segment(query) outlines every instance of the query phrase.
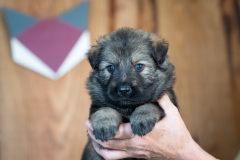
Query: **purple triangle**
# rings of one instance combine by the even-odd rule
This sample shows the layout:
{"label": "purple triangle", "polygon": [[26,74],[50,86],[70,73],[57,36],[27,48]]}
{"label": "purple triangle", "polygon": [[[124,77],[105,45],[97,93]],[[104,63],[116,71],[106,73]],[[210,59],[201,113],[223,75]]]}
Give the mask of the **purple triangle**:
{"label": "purple triangle", "polygon": [[83,30],[74,27],[64,22],[62,22],[56,19],[50,19],[48,20],[44,20],[40,21],[32,26],[17,37],[20,42],[22,43],[31,51],[51,68],[56,72],[75,44],[83,32]]}

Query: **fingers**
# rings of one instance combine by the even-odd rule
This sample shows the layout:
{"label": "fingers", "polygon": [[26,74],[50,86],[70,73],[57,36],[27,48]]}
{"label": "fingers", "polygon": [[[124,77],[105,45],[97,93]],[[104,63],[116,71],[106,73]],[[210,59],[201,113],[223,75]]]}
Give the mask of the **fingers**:
{"label": "fingers", "polygon": [[117,135],[113,138],[116,139],[129,139],[133,137],[134,135],[131,128],[131,124],[129,123],[123,123],[125,124],[121,124],[119,127],[119,129]]}
{"label": "fingers", "polygon": [[93,129],[90,121],[88,119],[85,124],[86,125],[88,129],[88,133],[92,140],[99,144],[105,148],[121,149],[126,150],[130,145],[130,139],[134,137],[134,133],[133,135],[131,128],[131,124],[129,123],[125,123],[120,125],[119,127],[119,131],[117,135],[112,139],[107,141],[108,142],[103,142],[100,140],[96,139],[93,133]]}
{"label": "fingers", "polygon": [[115,159],[121,159],[125,158],[130,157],[126,151],[120,150],[116,150],[102,149],[98,148],[98,146],[94,143],[92,143],[94,148],[95,148],[96,152],[100,155],[106,160]]}
{"label": "fingers", "polygon": [[158,102],[161,108],[162,107],[163,108],[167,115],[169,112],[171,115],[170,111],[175,110],[176,110],[176,106],[170,101],[170,99],[166,93],[162,98],[158,100]]}
{"label": "fingers", "polygon": [[89,130],[90,129],[92,132],[93,130],[93,129],[90,121],[88,119],[85,123],[85,124]]}
{"label": "fingers", "polygon": [[[123,123],[125,124],[121,124],[119,127],[119,128],[117,135],[112,139],[126,139],[133,138],[134,135],[131,128],[131,124],[129,123]],[[85,124],[89,130],[93,131],[93,129],[90,121],[88,119],[85,123]]]}
{"label": "fingers", "polygon": [[92,139],[94,141],[99,144],[105,148],[118,149],[127,150],[130,145],[129,139],[128,139],[117,140],[113,139],[103,142],[101,140],[97,140],[93,134],[93,132],[92,131],[88,129],[88,133],[89,135]]}

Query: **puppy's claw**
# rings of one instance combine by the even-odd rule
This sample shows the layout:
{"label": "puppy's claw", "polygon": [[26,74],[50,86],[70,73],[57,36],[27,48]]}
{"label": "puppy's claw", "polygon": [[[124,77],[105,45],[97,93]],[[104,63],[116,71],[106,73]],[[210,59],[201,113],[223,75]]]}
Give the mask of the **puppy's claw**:
{"label": "puppy's claw", "polygon": [[[133,133],[139,135],[139,136],[143,136],[150,132],[151,132],[155,125],[156,121],[154,118],[155,117],[151,117],[147,118],[143,117],[139,119],[137,118],[135,118],[131,119],[131,125]],[[139,120],[134,120],[134,119],[138,119]]]}
{"label": "puppy's claw", "polygon": [[118,126],[114,126],[110,125],[112,126],[99,126],[93,127],[93,133],[96,139],[100,140],[104,142],[105,141],[107,141],[112,138],[117,134],[118,130]]}

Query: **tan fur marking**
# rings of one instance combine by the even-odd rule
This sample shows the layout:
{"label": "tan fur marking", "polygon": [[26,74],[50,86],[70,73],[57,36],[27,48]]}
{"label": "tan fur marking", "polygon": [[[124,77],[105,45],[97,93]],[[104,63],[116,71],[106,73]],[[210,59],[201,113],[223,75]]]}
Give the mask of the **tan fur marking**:
{"label": "tan fur marking", "polygon": [[104,73],[104,77],[105,77],[109,78],[111,75],[107,70],[106,68],[103,73]]}
{"label": "tan fur marking", "polygon": [[153,43],[154,44],[152,44],[155,49],[158,45],[160,45],[166,47],[168,47],[168,44],[164,39],[157,35],[152,33],[152,35],[151,33],[149,37],[150,39]]}
{"label": "tan fur marking", "polygon": [[109,54],[105,55],[104,56],[104,60],[105,60],[110,63],[115,64],[119,63],[119,57],[115,54],[111,52],[106,52]]}
{"label": "tan fur marking", "polygon": [[131,59],[132,57],[132,64],[135,65],[138,63],[144,64],[145,66],[152,67],[154,64],[154,62],[147,51],[145,52],[133,53]]}
{"label": "tan fur marking", "polygon": [[139,90],[142,94],[143,92],[143,88],[141,87],[139,87]]}
{"label": "tan fur marking", "polygon": [[93,46],[90,48],[90,52],[93,53],[97,51],[98,50],[98,46]]}
{"label": "tan fur marking", "polygon": [[116,87],[116,81],[113,81],[111,85],[112,87]]}
{"label": "tan fur marking", "polygon": [[105,61],[102,61],[99,66],[99,69],[102,70],[106,68],[108,66],[112,64]]}
{"label": "tan fur marking", "polygon": [[132,83],[133,86],[137,86],[137,80],[133,80]]}
{"label": "tan fur marking", "polygon": [[115,119],[120,121],[117,123],[121,123],[122,118],[120,114],[115,110],[109,107],[103,107],[96,112],[90,116],[90,119],[92,123],[97,122],[103,119]]}
{"label": "tan fur marking", "polygon": [[143,68],[145,69],[139,74],[144,75],[149,73],[149,68],[147,67]]}

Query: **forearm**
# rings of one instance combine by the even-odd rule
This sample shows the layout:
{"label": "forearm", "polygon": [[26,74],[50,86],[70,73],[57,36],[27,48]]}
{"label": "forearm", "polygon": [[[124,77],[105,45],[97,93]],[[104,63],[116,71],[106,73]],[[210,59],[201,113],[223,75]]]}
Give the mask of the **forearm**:
{"label": "forearm", "polygon": [[[154,136],[146,137],[145,139],[149,145],[145,149],[150,152],[149,157],[149,159],[154,160],[162,159],[175,160],[216,160],[216,158],[215,158],[202,149],[192,138],[188,130],[185,134],[185,136],[180,138],[182,140],[177,140],[173,141],[170,139],[166,137],[166,138],[160,134],[157,136],[161,139],[163,139],[160,144],[158,138],[154,137],[154,139],[151,138]],[[174,143],[176,142],[180,141],[179,142],[181,143]],[[163,129],[162,132],[164,132]],[[161,133],[160,130],[159,133]],[[166,147],[161,147],[164,146]]]}
{"label": "forearm", "polygon": [[183,160],[194,160],[192,159],[197,160],[216,160],[216,158],[215,158],[203,150],[197,143],[193,141],[192,143],[191,141],[191,144],[184,148],[180,149],[178,153],[179,153],[179,158]]}

